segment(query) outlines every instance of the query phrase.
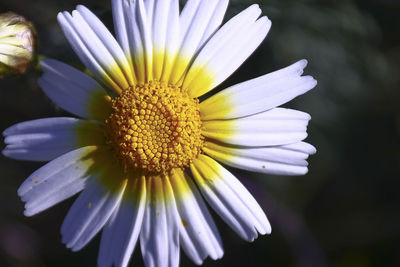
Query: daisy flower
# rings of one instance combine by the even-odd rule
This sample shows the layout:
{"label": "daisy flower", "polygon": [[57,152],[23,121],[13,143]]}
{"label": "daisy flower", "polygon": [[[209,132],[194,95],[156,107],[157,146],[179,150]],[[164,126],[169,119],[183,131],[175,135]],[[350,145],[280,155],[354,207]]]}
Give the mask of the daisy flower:
{"label": "daisy flower", "polygon": [[243,185],[220,163],[245,170],[270,174],[289,175],[303,175],[308,171],[306,158],[315,152],[315,147],[303,141],[307,135],[308,113],[277,107],[315,87],[316,82],[311,76],[301,76],[307,63],[304,59],[281,70],[229,87],[201,102],[199,98],[212,90],[225,80],[249,57],[265,38],[271,26],[270,19],[261,16],[259,5],[252,5],[221,26],[229,0],[188,0],[181,12],[178,0],[113,0],[112,5],[116,38],[112,35],[96,16],[82,5],[71,13],[63,12],[58,15],[60,25],[72,47],[92,75],[88,75],[57,60],[46,59],[40,62],[44,73],[38,82],[48,97],[59,106],[80,118],[50,118],[24,122],[13,126],[4,131],[6,147],[2,153],[9,158],[50,162],[32,174],[19,188],[18,194],[26,204],[25,215],[32,216],[82,191],[70,209],[61,227],[62,241],[73,251],[81,250],[102,229],[98,266],[127,266],[135,246],[138,242],[146,266],[179,266],[180,246],[193,263],[200,264],[208,257],[219,260],[223,255],[222,241],[208,209],[209,205],[243,240],[252,241],[260,234],[270,234],[271,227],[263,211]]}

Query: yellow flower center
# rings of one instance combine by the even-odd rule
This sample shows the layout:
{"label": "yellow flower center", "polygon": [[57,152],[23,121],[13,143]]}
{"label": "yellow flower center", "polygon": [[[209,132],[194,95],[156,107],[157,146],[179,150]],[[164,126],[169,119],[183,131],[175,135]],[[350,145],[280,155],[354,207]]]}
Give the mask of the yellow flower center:
{"label": "yellow flower center", "polygon": [[166,83],[153,81],[143,85],[139,85],[123,91],[118,97],[112,100],[112,113],[106,121],[106,131],[108,139],[108,143],[112,145],[124,163],[126,168],[133,167],[151,173],[167,172],[173,168],[188,166],[190,162],[200,154],[203,143],[203,138],[201,134],[201,122],[199,110],[199,100],[191,98],[178,87],[167,85]]}

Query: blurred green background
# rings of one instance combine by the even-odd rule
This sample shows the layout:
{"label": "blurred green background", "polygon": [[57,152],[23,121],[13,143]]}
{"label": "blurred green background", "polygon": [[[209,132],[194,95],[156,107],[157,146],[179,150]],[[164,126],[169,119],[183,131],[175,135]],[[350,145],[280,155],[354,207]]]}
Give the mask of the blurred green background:
{"label": "blurred green background", "polygon": [[[236,170],[232,170],[256,197],[268,215],[273,227],[272,235],[260,238],[250,244],[243,241],[215,216],[224,243],[225,255],[223,259],[215,262],[207,260],[205,266],[400,266],[400,92],[399,88],[400,66],[400,1],[396,0],[257,0],[264,12],[273,22],[270,34],[253,56],[221,88],[284,67],[302,58],[309,59],[309,65],[305,73],[315,76],[319,83],[317,88],[286,105],[310,113],[313,118],[310,125],[308,141],[317,147],[318,153],[310,159],[310,173],[301,177],[281,177],[255,174]],[[95,266],[99,243],[98,237],[79,253],[72,253],[61,244],[59,230],[63,219],[73,199],[31,218],[23,217],[23,203],[17,198],[16,190],[24,179],[42,164],[15,161],[0,157],[0,266]],[[40,54],[59,59],[76,66],[82,66],[63,36],[56,20],[57,11],[72,10],[76,4],[84,4],[94,11],[111,28],[110,0],[53,1],[49,0],[0,0],[0,12],[14,11],[25,16],[37,26]],[[17,122],[45,117],[69,115],[54,106],[41,91],[36,82],[39,74],[32,69],[27,75],[0,80],[0,131]],[[254,2],[231,0],[227,19]],[[130,266],[142,266],[142,260],[137,246]],[[186,257],[182,256],[182,266],[194,266]]]}

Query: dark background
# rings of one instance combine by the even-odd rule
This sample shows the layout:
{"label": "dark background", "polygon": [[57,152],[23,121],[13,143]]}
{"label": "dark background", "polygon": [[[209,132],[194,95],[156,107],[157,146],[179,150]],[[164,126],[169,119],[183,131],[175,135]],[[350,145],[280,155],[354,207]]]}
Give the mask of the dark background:
{"label": "dark background", "polygon": [[[273,229],[272,235],[261,237],[251,244],[241,240],[215,216],[224,243],[225,255],[223,259],[215,262],[207,260],[205,266],[400,266],[400,100],[399,82],[400,70],[400,0],[319,0],[258,0],[265,14],[272,20],[273,26],[267,39],[250,59],[221,88],[286,66],[302,58],[309,59],[309,65],[305,72],[314,76],[319,82],[317,88],[286,105],[310,113],[313,118],[310,124],[308,141],[317,147],[318,153],[310,159],[310,172],[306,176],[296,177],[269,176],[233,170],[259,201],[270,219]],[[98,237],[79,253],[72,253],[61,244],[59,230],[63,219],[73,199],[31,218],[23,217],[23,205],[15,192],[23,180],[41,164],[15,161],[0,157],[0,266],[95,266],[99,243]],[[71,11],[77,3],[87,5],[111,28],[110,0],[55,1],[51,0],[0,0],[0,12],[12,10],[25,16],[36,25],[39,38],[39,53],[82,67],[63,36],[56,20],[57,12],[64,10]],[[41,91],[36,82],[39,73],[32,68],[26,76],[0,79],[0,131],[17,122],[38,118],[68,115],[53,105]],[[232,0],[227,19],[254,2]],[[130,265],[139,266],[143,265],[138,246]],[[182,255],[182,266],[194,266],[186,257]]]}

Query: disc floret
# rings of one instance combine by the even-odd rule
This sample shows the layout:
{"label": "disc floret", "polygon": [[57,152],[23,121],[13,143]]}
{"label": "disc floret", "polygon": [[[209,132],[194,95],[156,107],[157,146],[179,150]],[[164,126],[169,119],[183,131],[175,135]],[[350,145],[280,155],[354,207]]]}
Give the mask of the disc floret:
{"label": "disc floret", "polygon": [[201,134],[201,122],[199,110],[199,101],[190,97],[178,87],[169,85],[165,83],[152,81],[148,83],[124,90],[119,96],[112,100],[112,113],[106,121],[106,129],[109,143],[113,146],[127,168],[132,167],[151,173],[158,173],[168,171],[174,168],[188,166],[190,162],[200,154],[203,143],[203,138]]}

